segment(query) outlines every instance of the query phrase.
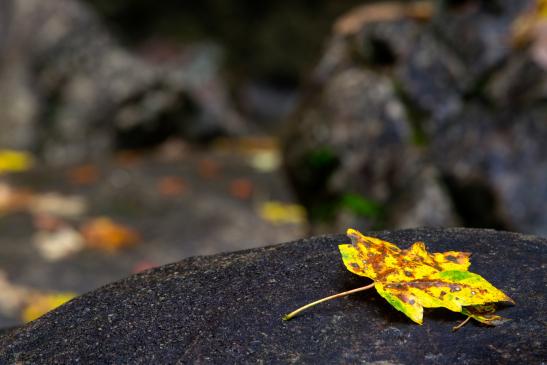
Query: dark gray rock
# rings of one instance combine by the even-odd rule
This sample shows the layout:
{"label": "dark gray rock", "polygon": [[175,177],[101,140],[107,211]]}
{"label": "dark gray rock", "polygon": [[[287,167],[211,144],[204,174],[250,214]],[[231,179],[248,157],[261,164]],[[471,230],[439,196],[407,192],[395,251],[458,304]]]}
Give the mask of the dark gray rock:
{"label": "dark gray rock", "polygon": [[547,258],[547,239],[513,233],[473,229],[417,229],[397,231],[369,233],[406,247],[416,240],[424,240],[431,251],[460,250],[473,252],[471,270],[482,275],[513,298],[517,305],[500,309],[500,314],[513,320],[492,329],[472,322],[455,334],[450,329],[462,316],[444,309],[427,311],[423,326],[416,325],[390,306],[373,291],[360,293],[316,306],[289,322],[282,322],[281,316],[296,307],[321,297],[360,286],[370,281],[349,273],[343,266],[336,245],[348,241],[343,235],[318,237],[275,246],[207,257],[196,257],[127,278],[80,297],[37,320],[0,338],[0,363],[64,364],[69,363],[104,364],[123,363],[322,363],[433,364],[538,364],[546,359],[545,293],[546,277],[543,266]]}
{"label": "dark gray rock", "polygon": [[128,51],[113,37],[91,8],[79,0],[24,1],[2,0],[0,6],[7,23],[0,25],[0,126],[0,147],[37,151],[48,162],[60,164],[106,154],[114,147],[139,147],[159,142],[171,135],[180,135],[195,139],[204,139],[223,134],[239,134],[245,130],[241,119],[230,104],[228,95],[220,76],[221,55],[217,46],[207,45],[187,49],[168,63],[153,63]]}
{"label": "dark gray rock", "polygon": [[[527,2],[512,5],[504,1],[442,1],[428,21],[422,22],[407,16],[389,20],[366,21],[349,34],[334,33],[314,75],[314,83],[307,98],[300,103],[298,110],[288,122],[284,143],[285,165],[301,201],[308,209],[316,230],[322,230],[325,222],[338,229],[359,220],[366,227],[469,226],[511,230],[543,235],[547,233],[547,223],[542,212],[547,190],[547,176],[544,172],[547,161],[545,110],[547,71],[533,59],[530,50],[510,45],[511,26]],[[348,195],[354,199],[348,210]]]}
{"label": "dark gray rock", "polygon": [[547,218],[544,212],[547,199],[547,151],[543,141],[547,140],[547,127],[545,120],[547,109],[543,106],[530,107],[523,113],[514,110],[500,109],[496,112],[486,109],[479,104],[469,104],[463,112],[445,120],[443,133],[439,133],[430,146],[432,158],[444,177],[446,183],[453,195],[455,205],[465,218],[463,222],[467,225],[477,224],[481,226],[498,227],[509,227],[514,230],[543,233],[547,230]]}

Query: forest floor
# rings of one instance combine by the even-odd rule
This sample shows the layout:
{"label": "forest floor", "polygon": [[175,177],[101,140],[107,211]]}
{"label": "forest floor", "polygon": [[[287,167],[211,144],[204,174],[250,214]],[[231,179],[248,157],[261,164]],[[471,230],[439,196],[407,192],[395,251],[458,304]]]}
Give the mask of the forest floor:
{"label": "forest floor", "polygon": [[295,203],[283,175],[276,141],[268,138],[252,138],[243,140],[224,140],[208,148],[191,147],[180,141],[171,141],[154,150],[141,153],[123,152],[116,154],[111,160],[58,168],[42,167],[35,163],[33,168],[23,172],[0,175],[0,328],[17,325],[30,320],[73,296],[81,294],[134,273],[188,257],[243,249],[287,241],[302,237],[305,233],[306,219],[304,210]]}

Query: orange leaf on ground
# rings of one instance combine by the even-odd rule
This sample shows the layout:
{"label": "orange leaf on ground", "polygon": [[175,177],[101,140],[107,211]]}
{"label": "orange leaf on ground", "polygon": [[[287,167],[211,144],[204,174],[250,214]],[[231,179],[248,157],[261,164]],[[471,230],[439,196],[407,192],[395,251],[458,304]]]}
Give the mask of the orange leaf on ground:
{"label": "orange leaf on ground", "polygon": [[121,166],[122,167],[128,168],[136,166],[142,159],[142,155],[136,151],[132,151],[126,150],[127,151],[122,151],[117,153],[115,157],[116,159],[117,164]]}
{"label": "orange leaf on ground", "polygon": [[117,223],[113,222],[110,218],[104,217],[100,217],[89,221],[82,226],[81,232],[86,242],[89,247],[110,252],[114,252],[118,250],[135,244],[140,241],[140,236],[137,231]]}
{"label": "orange leaf on ground", "polygon": [[138,262],[133,266],[132,271],[134,273],[138,273],[154,268],[158,266],[157,264],[151,261],[144,260]]}
{"label": "orange leaf on ground", "polygon": [[246,178],[242,178],[238,179],[234,179],[230,184],[229,190],[231,195],[239,199],[245,200],[250,198],[253,192],[254,188],[252,181]]}
{"label": "orange leaf on ground", "polygon": [[33,198],[33,194],[30,190],[14,188],[9,185],[4,183],[0,183],[0,213],[16,211],[22,210],[27,208],[31,202]]}
{"label": "orange leaf on ground", "polygon": [[187,190],[187,185],[184,180],[180,177],[174,176],[166,176],[159,180],[157,185],[157,189],[162,196],[170,197],[183,195]]}
{"label": "orange leaf on ground", "polygon": [[200,160],[198,165],[198,169],[200,176],[206,179],[212,179],[217,178],[220,172],[220,168],[219,164],[215,161],[210,159],[203,159],[201,160]]}
{"label": "orange leaf on ground", "polygon": [[72,169],[68,172],[68,178],[71,183],[77,185],[88,185],[94,183],[99,179],[100,175],[99,169],[95,165],[91,164],[87,164],[85,165],[79,166]]}

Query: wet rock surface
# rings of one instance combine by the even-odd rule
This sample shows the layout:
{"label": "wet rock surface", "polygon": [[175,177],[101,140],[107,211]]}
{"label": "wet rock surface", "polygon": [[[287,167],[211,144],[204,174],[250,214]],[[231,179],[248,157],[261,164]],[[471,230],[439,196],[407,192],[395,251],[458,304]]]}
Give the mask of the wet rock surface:
{"label": "wet rock surface", "polygon": [[513,320],[499,327],[485,327],[472,322],[454,334],[450,328],[463,317],[444,309],[426,311],[423,326],[418,326],[391,307],[373,291],[360,293],[319,305],[288,322],[281,321],[282,315],[298,306],[327,295],[361,286],[369,280],[349,273],[340,260],[337,245],[348,240],[342,235],[317,237],[269,247],[207,257],[196,257],[135,275],[82,296],[35,321],[0,337],[0,363],[151,363],[197,362],[202,363],[311,363],[472,364],[494,363],[503,364],[539,363],[546,358],[545,317],[545,262],[547,251],[547,241],[543,238],[513,233],[474,229],[415,229],[369,233],[407,248],[413,241],[425,241],[430,251],[460,250],[473,252],[471,271],[481,274],[513,298],[518,304],[500,309],[500,314]]}
{"label": "wet rock surface", "polygon": [[[504,229],[539,234],[547,233],[547,222],[539,207],[547,198],[546,160],[545,87],[547,76],[545,66],[535,59],[529,49],[510,43],[516,19],[527,7],[527,3],[468,1],[464,2],[445,2],[418,19],[403,4],[392,18],[359,17],[358,10],[341,19],[316,70],[309,92],[288,124],[284,148],[288,173],[302,202],[309,208],[311,217],[319,222],[329,220],[340,228],[354,221],[370,227],[452,226],[459,225]],[[369,7],[369,14],[381,7]]]}

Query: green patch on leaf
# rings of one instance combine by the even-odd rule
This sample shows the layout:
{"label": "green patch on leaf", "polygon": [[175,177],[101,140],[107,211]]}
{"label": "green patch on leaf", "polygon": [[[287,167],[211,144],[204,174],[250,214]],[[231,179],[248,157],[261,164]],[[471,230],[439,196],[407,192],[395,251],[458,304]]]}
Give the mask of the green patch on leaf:
{"label": "green patch on leaf", "polygon": [[439,275],[441,278],[445,278],[455,282],[462,281],[468,279],[474,279],[477,275],[467,271],[452,270],[450,271],[445,271],[440,273]]}
{"label": "green patch on leaf", "polygon": [[394,308],[406,314],[405,309],[403,303],[400,299],[389,293],[384,291],[383,291],[379,293],[381,294],[381,296],[385,298]]}

